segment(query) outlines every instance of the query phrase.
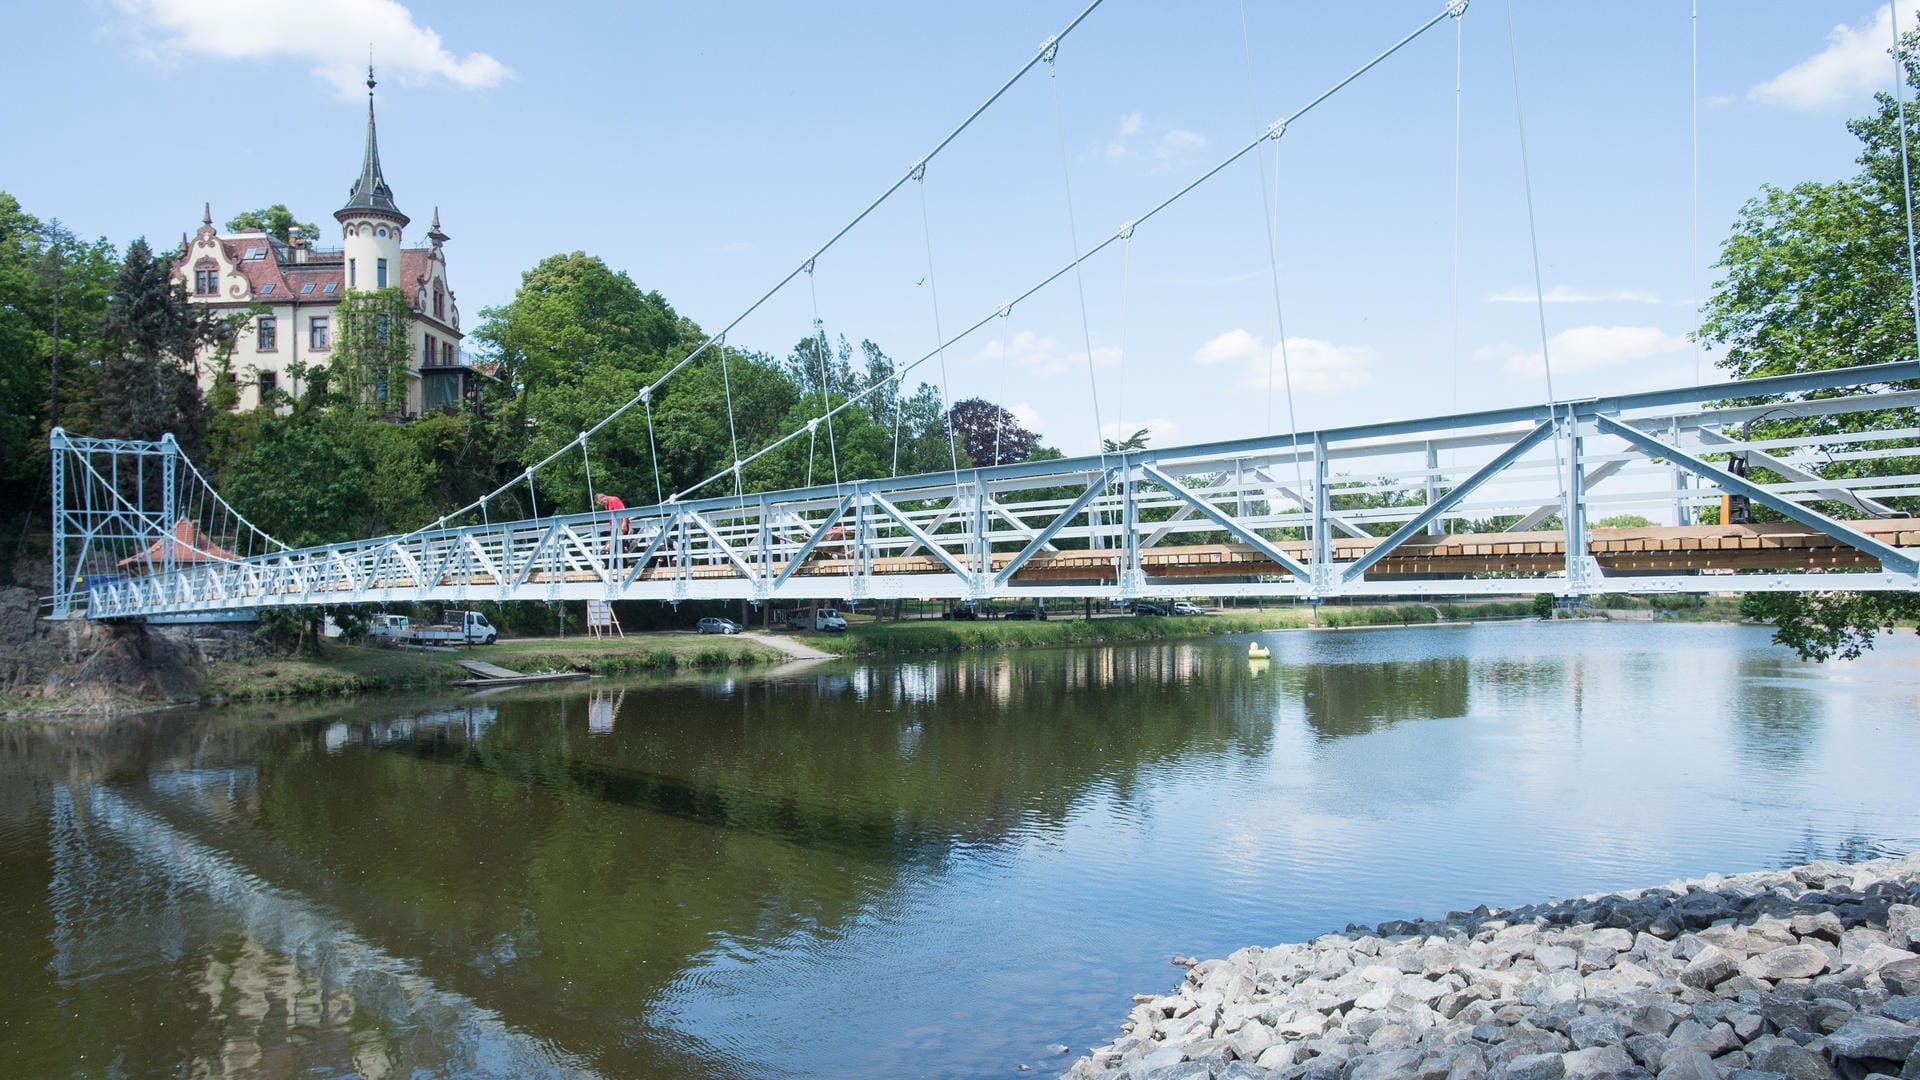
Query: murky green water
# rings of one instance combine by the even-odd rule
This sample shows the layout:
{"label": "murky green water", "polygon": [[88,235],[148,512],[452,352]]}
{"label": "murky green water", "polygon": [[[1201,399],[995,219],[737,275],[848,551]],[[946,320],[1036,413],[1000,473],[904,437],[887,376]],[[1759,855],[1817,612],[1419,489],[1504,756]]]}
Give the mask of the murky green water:
{"label": "murky green water", "polygon": [[0,1070],[9,1075],[981,1076],[1060,1068],[1045,1046],[1111,1039],[1131,993],[1172,986],[1171,953],[1210,955],[1383,918],[1655,883],[1679,876],[1920,848],[1913,779],[1920,760],[1920,640],[1902,635],[1855,665],[1803,666],[1743,627],[1515,625],[1267,636],[1274,660],[1250,664],[1238,639],[807,669],[784,676],[547,689],[445,700],[175,716],[90,731],[0,730]]}

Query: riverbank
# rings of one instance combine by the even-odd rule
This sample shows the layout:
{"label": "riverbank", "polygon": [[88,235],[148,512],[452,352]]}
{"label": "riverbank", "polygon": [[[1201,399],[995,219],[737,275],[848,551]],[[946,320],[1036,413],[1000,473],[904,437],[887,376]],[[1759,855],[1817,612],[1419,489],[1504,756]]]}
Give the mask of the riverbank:
{"label": "riverbank", "polygon": [[870,657],[1182,639],[1281,630],[1416,625],[1532,617],[1532,601],[1503,601],[1472,604],[1424,604],[1308,607],[1304,605],[1261,610],[1229,609],[1198,616],[1117,616],[1088,619],[1072,616],[1041,620],[854,622],[837,648],[852,655]]}
{"label": "riverbank", "polygon": [[1920,855],[1848,864],[1825,862],[1510,909],[1449,913],[1445,918],[1356,926],[1303,943],[1243,949],[1224,959],[1190,962],[1183,983],[1165,996],[1138,995],[1119,1039],[1080,1059],[1064,1075],[1072,1080],[1237,1080],[1260,1077],[1313,1080],[1500,1078],[1511,1080],[1657,1077],[1661,1080],[1827,1080],[1920,1075]]}
{"label": "riverbank", "polygon": [[[288,655],[252,655],[243,650],[225,650],[225,655],[201,654],[173,639],[150,634],[143,648],[118,648],[128,655],[121,667],[152,667],[149,677],[88,681],[77,674],[36,691],[0,697],[0,715],[13,719],[107,714],[186,705],[334,697],[437,689],[471,674],[457,664],[460,659],[480,659],[525,673],[572,671],[606,675],[772,665],[788,660],[788,652],[751,638],[723,638],[670,632],[632,634],[622,638],[529,639],[507,640],[475,650],[417,651],[323,642],[314,651]],[[132,636],[131,628],[101,651],[110,651]]]}

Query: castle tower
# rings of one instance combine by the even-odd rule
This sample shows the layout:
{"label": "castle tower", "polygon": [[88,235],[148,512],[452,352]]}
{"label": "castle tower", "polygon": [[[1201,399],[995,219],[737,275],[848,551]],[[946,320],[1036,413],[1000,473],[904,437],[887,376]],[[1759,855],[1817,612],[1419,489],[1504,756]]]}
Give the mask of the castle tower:
{"label": "castle tower", "polygon": [[347,290],[370,291],[381,287],[401,287],[400,270],[402,232],[410,219],[398,209],[381,172],[377,146],[373,96],[375,82],[373,68],[369,64],[367,84],[369,91],[368,125],[362,171],[351,190],[348,202],[334,214],[343,230]]}

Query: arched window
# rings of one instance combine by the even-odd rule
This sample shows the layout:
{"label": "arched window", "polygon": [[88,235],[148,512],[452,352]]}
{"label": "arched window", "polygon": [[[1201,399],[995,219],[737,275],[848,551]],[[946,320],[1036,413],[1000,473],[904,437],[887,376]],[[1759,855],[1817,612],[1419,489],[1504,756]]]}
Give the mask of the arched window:
{"label": "arched window", "polygon": [[436,280],[433,293],[433,313],[435,318],[444,320],[445,295],[443,286]]}

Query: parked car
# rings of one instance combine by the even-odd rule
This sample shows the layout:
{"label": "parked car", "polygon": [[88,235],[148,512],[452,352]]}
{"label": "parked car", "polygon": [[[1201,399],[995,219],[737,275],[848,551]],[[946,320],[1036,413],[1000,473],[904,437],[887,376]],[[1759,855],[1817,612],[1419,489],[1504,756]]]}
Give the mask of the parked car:
{"label": "parked car", "polygon": [[1188,601],[1175,601],[1171,608],[1171,614],[1178,616],[1194,616],[1206,614],[1205,608]]}
{"label": "parked car", "polygon": [[1136,602],[1133,608],[1133,613],[1137,616],[1164,616],[1168,614],[1167,609],[1155,603],[1147,602]]}
{"label": "parked car", "polygon": [[448,610],[443,613],[442,621],[432,625],[409,624],[392,631],[392,639],[396,644],[421,645],[493,644],[497,639],[497,631],[483,613],[466,610]]}
{"label": "parked car", "polygon": [[710,617],[699,619],[696,629],[699,634],[736,634],[740,632],[742,627],[728,618]]}

